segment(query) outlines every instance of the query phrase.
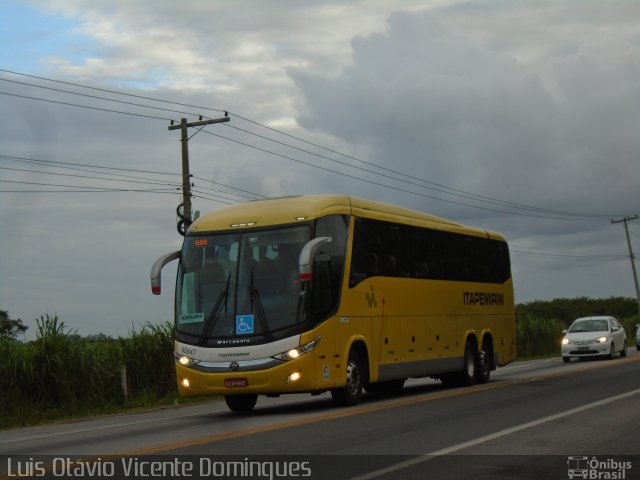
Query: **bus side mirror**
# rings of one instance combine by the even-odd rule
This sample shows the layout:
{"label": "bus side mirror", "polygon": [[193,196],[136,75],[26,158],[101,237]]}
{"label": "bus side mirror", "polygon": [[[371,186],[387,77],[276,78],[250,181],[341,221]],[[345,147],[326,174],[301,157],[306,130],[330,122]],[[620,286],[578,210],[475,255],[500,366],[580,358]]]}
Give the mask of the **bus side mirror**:
{"label": "bus side mirror", "polygon": [[318,237],[311,240],[302,248],[299,258],[299,268],[300,280],[311,280],[313,261],[318,249],[323,245],[332,241],[332,237]]}
{"label": "bus side mirror", "polygon": [[150,280],[151,278],[151,290],[154,295],[161,295],[161,271],[164,266],[168,263],[180,257],[180,251],[176,251],[164,255],[158,258],[154,263],[151,269]]}

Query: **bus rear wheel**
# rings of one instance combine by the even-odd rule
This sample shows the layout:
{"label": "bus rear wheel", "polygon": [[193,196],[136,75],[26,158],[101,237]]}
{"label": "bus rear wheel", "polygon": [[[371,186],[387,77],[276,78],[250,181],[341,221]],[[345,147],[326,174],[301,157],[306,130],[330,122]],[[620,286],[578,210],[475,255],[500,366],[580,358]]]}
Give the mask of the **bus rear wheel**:
{"label": "bus rear wheel", "polygon": [[487,383],[489,380],[492,367],[493,349],[492,341],[488,337],[484,337],[482,345],[482,348],[478,356],[478,362],[477,360],[478,367],[476,375],[476,383],[481,384]]}
{"label": "bus rear wheel", "polygon": [[445,374],[440,376],[441,381],[445,387],[452,387],[471,386],[475,384],[478,370],[478,356],[476,350],[475,343],[471,340],[467,340],[464,351],[463,370],[457,372]]}
{"label": "bus rear wheel", "polygon": [[332,397],[335,403],[340,406],[350,406],[359,403],[361,398],[364,384],[363,377],[362,363],[359,356],[355,351],[351,351],[348,358],[346,377],[346,383],[343,387],[331,390]]}
{"label": "bus rear wheel", "polygon": [[468,340],[466,343],[464,355],[464,369],[459,374],[459,384],[462,386],[471,386],[475,384],[476,380],[476,373],[478,369],[478,362],[476,350],[472,341]]}
{"label": "bus rear wheel", "polygon": [[242,394],[240,395],[229,395],[225,396],[225,401],[230,410],[241,413],[248,412],[252,410],[255,406],[257,402],[257,394]]}

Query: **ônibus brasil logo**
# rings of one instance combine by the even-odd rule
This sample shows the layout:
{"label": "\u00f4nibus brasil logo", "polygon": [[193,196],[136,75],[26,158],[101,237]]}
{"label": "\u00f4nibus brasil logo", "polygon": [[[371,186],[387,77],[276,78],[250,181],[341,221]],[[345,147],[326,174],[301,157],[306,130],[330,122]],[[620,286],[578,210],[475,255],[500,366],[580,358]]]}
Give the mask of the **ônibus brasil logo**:
{"label": "\u00f4nibus brasil logo", "polygon": [[632,468],[632,462],[628,461],[623,461],[610,458],[604,460],[600,460],[594,456],[590,457],[586,456],[571,456],[567,457],[568,477],[570,479],[578,478],[587,480],[626,480],[627,471]]}

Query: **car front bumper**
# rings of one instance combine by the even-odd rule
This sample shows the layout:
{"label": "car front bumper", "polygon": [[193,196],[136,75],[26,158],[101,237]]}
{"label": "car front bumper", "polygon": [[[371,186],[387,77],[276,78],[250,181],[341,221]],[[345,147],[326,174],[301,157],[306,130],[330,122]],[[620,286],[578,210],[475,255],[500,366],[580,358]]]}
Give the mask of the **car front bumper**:
{"label": "car front bumper", "polygon": [[611,341],[601,343],[581,344],[571,343],[561,346],[561,355],[565,358],[575,358],[601,356],[609,355],[611,352]]}

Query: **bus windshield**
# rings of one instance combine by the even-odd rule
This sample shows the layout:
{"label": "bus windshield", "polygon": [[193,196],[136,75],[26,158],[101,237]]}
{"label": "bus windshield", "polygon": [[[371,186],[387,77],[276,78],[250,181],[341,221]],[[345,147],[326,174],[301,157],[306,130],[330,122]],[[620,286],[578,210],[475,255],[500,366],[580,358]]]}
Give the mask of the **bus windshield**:
{"label": "bus windshield", "polygon": [[224,343],[232,344],[243,342],[250,338],[268,340],[272,339],[273,333],[294,326],[303,320],[300,305],[300,291],[298,262],[301,250],[310,238],[310,226],[306,224],[292,227],[241,233],[187,236],[183,247],[181,263],[178,270],[176,304],[176,333],[189,336],[194,343],[206,345],[213,339],[236,339]]}

